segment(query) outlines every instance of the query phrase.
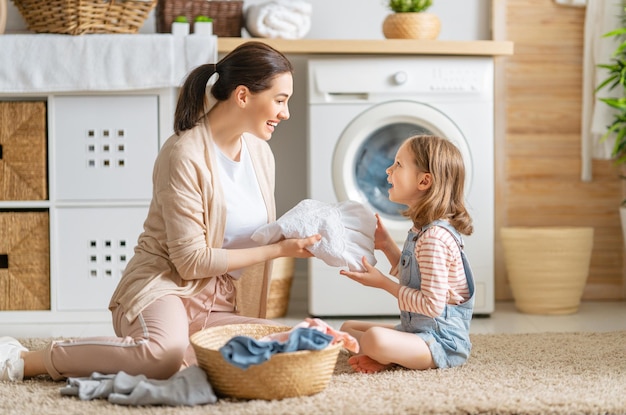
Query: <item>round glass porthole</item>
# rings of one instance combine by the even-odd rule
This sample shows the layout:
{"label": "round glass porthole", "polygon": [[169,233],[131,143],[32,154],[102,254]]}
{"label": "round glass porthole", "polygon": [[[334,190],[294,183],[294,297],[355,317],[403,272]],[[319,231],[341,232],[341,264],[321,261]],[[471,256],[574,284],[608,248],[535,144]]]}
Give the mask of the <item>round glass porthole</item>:
{"label": "round glass porthole", "polygon": [[407,219],[399,213],[407,207],[389,201],[386,168],[392,164],[397,150],[403,141],[412,135],[423,134],[439,135],[449,139],[461,150],[466,166],[466,189],[468,193],[472,175],[472,164],[468,145],[462,133],[453,121],[441,112],[429,105],[412,101],[391,101],[371,107],[355,118],[341,134],[333,155],[333,184],[338,200],[356,200],[369,206],[385,220],[387,228],[391,231],[396,228],[405,234],[407,230]]}

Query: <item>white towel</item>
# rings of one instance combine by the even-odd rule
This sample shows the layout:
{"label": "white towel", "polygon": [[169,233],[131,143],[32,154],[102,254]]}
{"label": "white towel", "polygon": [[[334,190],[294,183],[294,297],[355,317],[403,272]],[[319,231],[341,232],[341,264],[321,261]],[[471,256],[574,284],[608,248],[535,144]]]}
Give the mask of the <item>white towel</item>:
{"label": "white towel", "polygon": [[300,0],[276,0],[268,2],[249,6],[246,10],[246,15],[245,19],[247,31],[254,37],[270,38],[299,39],[304,37],[309,31],[311,27],[311,19],[312,7],[310,3]]}
{"label": "white towel", "polygon": [[596,93],[595,91],[598,86],[607,76],[607,70],[597,67],[597,65],[611,63],[612,54],[619,44],[617,37],[603,37],[604,34],[621,27],[622,4],[620,0],[587,0],[587,10],[586,8],[583,59],[583,88],[582,123],[581,133],[582,141],[582,170],[581,177],[583,181],[590,181],[592,177],[592,159],[610,159],[613,140],[599,141],[606,130],[608,125],[612,123],[615,110],[597,99],[600,97],[618,97],[623,95],[623,90],[619,87],[609,91],[608,87]]}
{"label": "white towel", "polygon": [[173,87],[180,86],[188,72],[201,63],[212,63],[217,61],[217,36],[193,36],[175,37],[170,34],[92,34],[81,36],[72,36],[56,34],[17,34],[0,36],[0,50],[4,59],[8,59],[10,64],[0,65],[0,90],[4,93],[39,93],[73,91],[118,91]]}
{"label": "white towel", "polygon": [[347,267],[352,271],[363,271],[362,260],[364,256],[371,265],[376,265],[374,254],[374,236],[376,228],[376,219],[374,213],[363,205],[355,201],[348,201],[332,204],[310,199],[305,199],[283,215],[277,220],[261,227],[255,231],[251,237],[254,241],[262,245],[276,242],[283,238],[303,238],[319,233],[323,238],[308,249],[316,257],[333,267]]}

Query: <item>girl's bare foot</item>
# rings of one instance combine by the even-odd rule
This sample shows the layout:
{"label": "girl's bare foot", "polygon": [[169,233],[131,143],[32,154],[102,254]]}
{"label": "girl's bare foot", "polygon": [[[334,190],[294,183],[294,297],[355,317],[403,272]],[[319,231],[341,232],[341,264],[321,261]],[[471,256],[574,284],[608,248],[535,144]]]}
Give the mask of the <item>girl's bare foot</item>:
{"label": "girl's bare foot", "polygon": [[365,373],[369,374],[379,372],[384,370],[390,366],[382,364],[371,358],[365,355],[354,355],[348,359],[348,362],[356,372]]}

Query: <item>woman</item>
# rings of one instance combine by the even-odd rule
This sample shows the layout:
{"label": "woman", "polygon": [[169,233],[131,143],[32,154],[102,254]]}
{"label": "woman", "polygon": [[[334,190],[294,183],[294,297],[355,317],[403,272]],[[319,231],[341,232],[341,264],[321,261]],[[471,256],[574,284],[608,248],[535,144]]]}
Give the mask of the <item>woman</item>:
{"label": "woman", "polygon": [[[249,237],[260,226],[275,220],[274,181],[274,159],[267,142],[280,122],[289,118],[288,101],[293,91],[292,65],[283,54],[260,42],[248,42],[235,49],[216,64],[202,65],[191,72],[181,89],[175,113],[174,134],[164,144],[156,160],[153,173],[153,198],[135,251],[110,302],[116,336],[53,342],[43,350],[29,352],[14,339],[6,337],[0,339],[0,380],[17,380],[47,373],[54,379],[89,376],[94,372],[113,374],[122,370],[131,375],[140,374],[156,379],[167,379],[182,368],[197,363],[188,336],[204,328],[225,324],[256,323],[273,324],[264,319],[272,259],[285,256],[306,258],[312,255],[305,249],[319,240],[319,235],[301,239],[287,239],[271,245],[256,246]],[[206,92],[208,80],[214,75],[218,76],[210,91],[216,103],[208,108]]]}

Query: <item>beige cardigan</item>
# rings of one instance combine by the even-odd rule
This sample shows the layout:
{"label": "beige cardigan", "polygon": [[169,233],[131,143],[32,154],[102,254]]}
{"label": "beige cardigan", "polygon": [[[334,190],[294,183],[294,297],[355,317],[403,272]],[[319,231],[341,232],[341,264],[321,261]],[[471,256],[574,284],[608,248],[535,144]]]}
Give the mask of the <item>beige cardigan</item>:
{"label": "beige cardigan", "polygon": [[[225,274],[228,266],[226,250],[221,249],[224,238],[226,207],[216,165],[213,143],[207,121],[179,135],[172,135],[162,147],[155,163],[153,174],[153,195],[143,232],[139,237],[134,256],[130,261],[109,304],[111,311],[120,304],[125,307],[127,321],[132,322],[144,308],[160,297],[171,294],[187,297],[197,294],[209,283],[210,277]],[[237,308],[242,315],[265,318],[271,270],[271,261],[247,268],[236,284],[237,290]],[[275,161],[268,143],[252,135],[244,134],[268,214],[268,223],[277,219],[274,195],[275,179]]]}

